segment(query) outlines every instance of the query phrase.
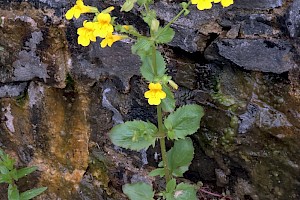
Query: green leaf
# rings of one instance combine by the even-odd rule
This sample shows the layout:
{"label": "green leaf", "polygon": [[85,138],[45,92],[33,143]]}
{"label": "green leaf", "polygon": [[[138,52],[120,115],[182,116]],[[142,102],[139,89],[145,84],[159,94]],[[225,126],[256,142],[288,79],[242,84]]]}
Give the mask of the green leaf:
{"label": "green leaf", "polygon": [[166,64],[165,60],[160,52],[156,50],[156,59],[157,71],[157,75],[158,77],[162,77],[165,74],[166,70]]}
{"label": "green leaf", "polygon": [[[177,140],[174,142],[174,146],[167,152],[167,160],[168,158],[169,169],[173,176],[178,177],[182,177],[183,173],[187,171],[190,164],[193,159],[194,151],[194,149],[192,141],[190,138],[184,138],[186,139]],[[164,168],[160,168],[153,170],[150,174],[152,175],[150,176],[160,175],[161,177],[165,175]],[[159,167],[163,167],[163,162],[159,162]]]}
{"label": "green leaf", "polygon": [[10,169],[9,175],[10,173],[10,177],[16,181],[18,180],[17,173],[17,169],[15,168],[11,170]]}
{"label": "green leaf", "polygon": [[175,32],[172,28],[168,27],[163,27],[165,28],[159,27],[157,33],[156,31],[155,36],[156,40],[154,40],[158,43],[167,43],[171,42],[175,34]]}
{"label": "green leaf", "polygon": [[140,6],[148,2],[146,1],[148,0],[137,0],[138,5]]}
{"label": "green leaf", "polygon": [[151,56],[149,57],[150,56],[146,56],[142,58],[142,65],[140,69],[140,71],[143,77],[150,82],[153,82],[155,75],[152,67],[152,63]]}
{"label": "green leaf", "polygon": [[166,191],[170,193],[173,193],[176,187],[176,180],[175,179],[171,179],[167,184],[166,187]]}
{"label": "green leaf", "polygon": [[19,192],[16,185],[12,186],[14,185],[9,184],[8,191],[8,200],[20,200]]}
{"label": "green leaf", "polygon": [[184,139],[178,140],[174,142],[174,146],[167,152],[168,162],[170,166],[169,166],[171,173],[175,176],[183,176],[183,173],[188,170],[188,167],[193,159],[194,151],[194,149],[192,141],[189,137]]}
{"label": "green leaf", "polygon": [[184,16],[187,16],[190,12],[190,10],[186,9],[184,11]]}
{"label": "green leaf", "polygon": [[164,121],[165,127],[166,127],[168,131],[168,136],[170,132],[172,137],[174,137],[174,139],[180,139],[192,134],[196,132],[200,126],[200,121],[204,114],[203,108],[200,106],[195,104],[193,105],[186,105],[179,108],[173,113],[170,114]]}
{"label": "green leaf", "polygon": [[164,168],[158,168],[154,170],[152,170],[149,174],[149,176],[158,176],[158,174],[161,178],[162,177],[165,175]]}
{"label": "green leaf", "polygon": [[183,9],[187,9],[188,7],[188,3],[184,2],[180,3],[180,5],[181,5]]}
{"label": "green leaf", "polygon": [[16,175],[17,179],[21,178],[37,170],[37,167],[33,166],[35,167],[27,167],[17,170]]}
{"label": "green leaf", "polygon": [[112,128],[109,135],[112,142],[114,144],[121,147],[133,150],[137,150],[138,151],[142,149],[147,149],[150,145],[154,145],[156,139],[157,127],[153,124],[149,122],[137,121],[129,121],[123,124],[120,124]]}
{"label": "green leaf", "polygon": [[138,38],[135,44],[133,45],[131,49],[133,54],[139,54],[137,55],[144,54],[146,53],[144,52],[149,52],[151,49],[152,45],[154,45],[154,42],[149,39],[150,38],[143,37],[142,38]]}
{"label": "green leaf", "polygon": [[41,188],[36,188],[29,190],[26,191],[20,194],[20,200],[29,200],[39,195],[47,189],[47,187],[39,187]]}
{"label": "green leaf", "polygon": [[[173,112],[175,108],[175,106],[176,100],[175,100],[173,92],[171,91],[169,87],[165,84],[163,84],[163,90],[166,94],[166,98],[162,100],[162,108],[164,112]],[[169,137],[171,138],[170,135]]]}
{"label": "green leaf", "polygon": [[150,28],[151,26],[151,24],[153,20],[156,20],[156,11],[154,10],[150,10],[147,12],[142,13],[143,15],[143,20],[147,23]]}
{"label": "green leaf", "polygon": [[148,4],[153,3],[153,0],[137,0],[138,5],[140,5],[140,6],[144,4]]}
{"label": "green leaf", "polygon": [[173,170],[173,175],[176,177],[182,177],[185,172],[188,171],[189,167],[189,165],[184,166],[178,167],[178,168]]}
{"label": "green leaf", "polygon": [[0,164],[0,174],[8,174],[9,172],[9,171],[5,166],[1,165],[1,162]]}
{"label": "green leaf", "polygon": [[155,73],[153,69],[152,54],[153,56],[152,52],[149,52],[149,54],[144,56],[141,56],[142,64],[141,69],[141,73],[144,78],[150,82],[153,82],[156,77],[162,77],[165,75],[166,69],[166,64],[164,59],[160,52],[156,50],[156,62],[157,72],[157,76],[155,76]]}
{"label": "green leaf", "polygon": [[128,196],[130,200],[153,200],[154,194],[153,190],[151,185],[145,183],[139,182],[140,183],[130,184],[125,184],[123,187],[123,192]]}
{"label": "green leaf", "polygon": [[0,158],[1,165],[5,166],[8,170],[12,170],[14,168],[15,160],[10,158],[9,157],[5,152],[0,149],[0,156],[1,160]]}
{"label": "green leaf", "polygon": [[132,9],[134,5],[137,0],[126,0],[126,2],[122,5],[121,10],[122,11],[128,12]]}
{"label": "green leaf", "polygon": [[179,186],[178,184],[174,193],[174,199],[177,200],[197,200],[196,192],[197,193],[195,186],[188,184],[184,183],[180,183]]}
{"label": "green leaf", "polygon": [[0,177],[0,183],[9,183],[7,184],[12,183],[12,178],[9,173],[7,174],[1,174]]}

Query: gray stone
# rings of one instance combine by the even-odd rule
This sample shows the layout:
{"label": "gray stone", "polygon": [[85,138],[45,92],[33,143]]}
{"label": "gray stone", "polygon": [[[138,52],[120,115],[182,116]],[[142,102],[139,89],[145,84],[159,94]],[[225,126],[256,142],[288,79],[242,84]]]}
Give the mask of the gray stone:
{"label": "gray stone", "polygon": [[271,9],[282,6],[285,0],[251,0],[235,0],[233,6],[234,7],[249,9],[253,9],[264,10]]}
{"label": "gray stone", "polygon": [[[261,106],[256,103],[250,103],[247,108],[247,112],[241,115],[240,116],[241,122],[239,125],[239,133],[245,133],[255,125],[260,128],[266,130],[272,129],[273,128],[288,127],[292,127],[292,125],[288,120],[284,113],[282,113],[279,111],[264,103],[260,102]],[[281,137],[280,133],[275,137],[281,138]],[[256,102],[259,100],[255,100]]]}
{"label": "gray stone", "polygon": [[[60,8],[68,4],[70,2],[66,0],[39,0],[39,2],[47,5],[52,8]],[[36,0],[32,0],[30,1],[36,2]]]}
{"label": "gray stone", "polygon": [[36,49],[38,44],[42,41],[43,41],[43,35],[41,31],[36,31],[31,34],[32,37],[25,43],[25,47],[29,47],[30,51],[23,50],[19,53],[18,58],[12,65],[14,68],[14,81],[27,81],[37,77],[43,79],[45,83],[46,82],[46,78],[50,78],[49,77],[47,73],[47,65],[41,62],[40,58],[36,54]]}
{"label": "gray stone", "polygon": [[[199,31],[200,27],[211,22],[215,21],[220,15],[221,6],[214,9],[201,11],[197,10],[196,6],[192,5],[189,9],[191,10],[190,14],[184,17],[180,17],[177,21],[174,22],[172,26],[176,33],[173,41],[168,44],[172,46],[179,47],[184,50],[190,52],[195,52],[199,50],[197,42],[200,40]],[[165,24],[169,22],[177,15],[181,8],[179,4],[169,4],[160,1],[155,4],[155,9],[157,13],[158,18],[165,21]]]}
{"label": "gray stone", "polygon": [[[175,24],[187,27],[188,28],[198,29],[201,25],[206,24],[211,21],[216,19],[220,16],[222,9],[220,6],[216,6],[214,9],[201,11],[198,10],[195,5],[191,5],[189,8],[190,12],[187,16],[183,16],[181,17],[176,21],[173,23]],[[155,4],[155,9],[157,13],[158,18],[159,18],[167,22],[171,21],[178,13],[182,8],[179,4],[172,4],[160,1]]]}
{"label": "gray stone", "polygon": [[246,36],[261,36],[259,35],[266,36],[270,36],[274,34],[273,28],[270,26],[272,18],[264,14],[252,14],[245,20],[241,23],[241,33]]}
{"label": "gray stone", "polygon": [[89,56],[88,59],[83,58],[80,56],[73,58],[73,66],[72,73],[79,75],[84,75],[91,79],[96,80],[110,76],[113,77],[117,77],[122,83],[121,87],[124,87],[125,90],[129,90],[129,82],[131,77],[135,75],[139,75],[140,62],[139,57],[131,53],[131,44],[124,42],[118,42],[114,43],[112,47],[101,48],[99,42],[97,42],[92,44],[92,48],[90,48],[88,52]]}
{"label": "gray stone", "polygon": [[37,106],[42,102],[44,95],[44,87],[41,83],[37,82],[31,82],[28,89],[29,104],[30,108],[33,108],[33,106]]}
{"label": "gray stone", "polygon": [[0,98],[5,97],[15,97],[20,95],[23,94],[27,86],[27,83],[25,82],[21,83],[14,83],[8,84],[8,83],[4,85],[0,86]]}
{"label": "gray stone", "polygon": [[234,39],[238,37],[240,30],[240,25],[233,25],[230,30],[226,33],[226,37],[232,39]]}
{"label": "gray stone", "polygon": [[40,78],[44,80],[44,82],[46,82],[46,78],[50,78],[49,77],[47,73],[47,65],[41,62],[40,58],[34,53],[36,52],[23,50],[19,53],[18,59],[13,63],[14,71],[14,76],[13,80],[16,81],[26,81],[31,80],[34,78]]}
{"label": "gray stone", "polygon": [[173,39],[169,44],[169,45],[177,47],[179,47],[184,50],[190,52],[194,52],[199,50],[197,43],[197,42],[200,38],[195,29],[187,29],[186,27],[177,25],[173,25],[172,28],[174,28],[175,32],[175,35]]}
{"label": "gray stone", "polygon": [[[293,58],[294,54],[292,52],[293,47],[288,42],[280,40],[270,40],[258,39],[254,40],[244,39],[222,39],[222,40],[215,42],[219,55],[226,59],[243,68],[247,70],[266,72],[270,72],[279,74],[290,70],[298,67]],[[206,51],[206,58],[212,60],[219,59],[218,55],[214,55],[214,52],[210,51]]]}
{"label": "gray stone", "polygon": [[291,5],[288,12],[288,16],[286,20],[286,25],[290,34],[291,37],[300,37],[300,2],[299,0],[295,0]]}

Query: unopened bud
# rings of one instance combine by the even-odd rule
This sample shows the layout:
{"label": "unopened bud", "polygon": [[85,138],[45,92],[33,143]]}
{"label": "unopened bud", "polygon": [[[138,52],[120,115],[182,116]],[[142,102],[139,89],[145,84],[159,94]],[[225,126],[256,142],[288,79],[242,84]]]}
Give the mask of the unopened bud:
{"label": "unopened bud", "polygon": [[168,82],[173,89],[177,90],[178,89],[178,85],[172,80],[169,80]]}

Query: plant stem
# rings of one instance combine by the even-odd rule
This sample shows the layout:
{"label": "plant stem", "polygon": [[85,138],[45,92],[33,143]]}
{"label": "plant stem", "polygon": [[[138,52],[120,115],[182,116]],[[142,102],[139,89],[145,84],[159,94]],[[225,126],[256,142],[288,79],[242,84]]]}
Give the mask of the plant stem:
{"label": "plant stem", "polygon": [[[185,11],[185,9],[182,9],[168,24],[164,26],[164,27],[161,32],[161,33],[165,31],[166,27],[167,28],[179,18]],[[187,5],[187,9],[188,7],[191,3],[191,1],[189,1]]]}
{"label": "plant stem", "polygon": [[166,183],[168,183],[171,179],[171,177],[168,162],[166,149],[165,140],[166,135],[163,129],[162,116],[162,110],[161,105],[159,105],[157,106],[157,110],[158,128],[159,133],[160,139],[159,137],[160,143],[161,153],[162,157],[165,174]]}
{"label": "plant stem", "polygon": [[[163,129],[162,113],[162,109],[161,104],[157,106],[157,114],[158,128],[158,132],[160,144],[162,158],[165,175],[166,183],[168,183],[171,179],[172,178],[170,172],[168,163],[166,147],[165,142],[166,134]],[[157,76],[157,72],[156,53],[156,47],[154,44],[152,47],[152,66],[155,76]],[[161,32],[162,32],[167,28],[173,23],[184,13],[185,9],[182,9],[163,29]],[[189,0],[188,6],[190,5],[190,1]],[[146,10],[148,9],[145,6]]]}
{"label": "plant stem", "polygon": [[[166,150],[165,139],[166,135],[163,129],[162,113],[162,109],[161,104],[157,106],[157,116],[158,128],[158,132],[160,144],[162,159],[164,167],[165,174],[165,178],[167,183],[171,180],[169,167],[168,165],[167,154]],[[156,53],[156,47],[154,44],[152,47],[152,61],[153,65],[152,66],[155,76],[157,76],[157,72]]]}
{"label": "plant stem", "polygon": [[152,64],[153,71],[156,77],[157,75],[157,70],[156,55],[156,47],[154,44],[152,47],[152,60],[153,66]]}

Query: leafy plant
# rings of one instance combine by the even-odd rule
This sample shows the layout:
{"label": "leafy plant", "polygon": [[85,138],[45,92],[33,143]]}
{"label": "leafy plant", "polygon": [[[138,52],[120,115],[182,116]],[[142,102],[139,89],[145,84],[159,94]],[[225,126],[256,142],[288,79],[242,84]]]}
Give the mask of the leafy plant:
{"label": "leafy plant", "polygon": [[7,190],[9,200],[28,200],[33,198],[39,195],[47,189],[47,187],[43,187],[39,188],[31,189],[24,192],[20,193],[17,186],[15,182],[19,180],[21,178],[37,170],[37,167],[27,167],[19,169],[16,169],[14,165],[15,165],[15,160],[11,158],[0,149],[0,183],[7,183],[8,185],[8,192]]}
{"label": "leafy plant", "polygon": [[[133,25],[123,25],[115,23],[115,17],[111,17],[110,12],[115,8],[111,7],[100,11],[95,7],[84,5],[83,0],[77,0],[76,3],[66,14],[66,19],[78,18],[81,14],[88,13],[95,13],[93,21],[84,21],[83,26],[78,29],[78,45],[87,46],[92,42],[96,42],[96,37],[102,38],[101,47],[111,46],[115,42],[129,37],[135,40],[135,44],[131,47],[132,53],[140,57],[142,64],[140,70],[142,77],[149,82],[149,90],[144,95],[148,100],[149,105],[156,106],[157,112],[157,126],[149,122],[141,121],[131,121],[115,126],[110,132],[110,139],[115,145],[132,150],[136,150],[147,149],[150,145],[154,146],[156,141],[159,141],[162,156],[162,160],[159,164],[159,168],[150,172],[150,176],[156,176],[165,177],[166,183],[165,191],[158,193],[162,199],[173,200],[196,200],[197,187],[190,184],[176,181],[175,177],[182,177],[189,167],[193,159],[194,153],[194,149],[192,141],[188,136],[194,134],[200,128],[200,121],[204,114],[204,109],[200,106],[195,104],[182,106],[175,110],[175,100],[172,90],[178,88],[178,86],[167,73],[167,64],[162,54],[157,50],[159,45],[168,43],[173,40],[175,33],[171,26],[180,16],[189,14],[189,6],[194,3],[199,10],[210,9],[214,3],[220,3],[224,7],[230,6],[234,0],[193,0],[181,3],[182,10],[168,23],[162,27],[157,17],[156,12],[151,6],[154,0],[126,0],[122,6],[120,11],[128,12],[137,7],[142,19],[149,27],[149,34],[143,35],[136,30]],[[123,192],[132,200],[153,200],[155,194],[151,185],[144,183],[135,183],[123,185]],[[166,139],[174,141],[174,146],[167,152],[165,141]],[[163,118],[163,111],[167,117]]]}

